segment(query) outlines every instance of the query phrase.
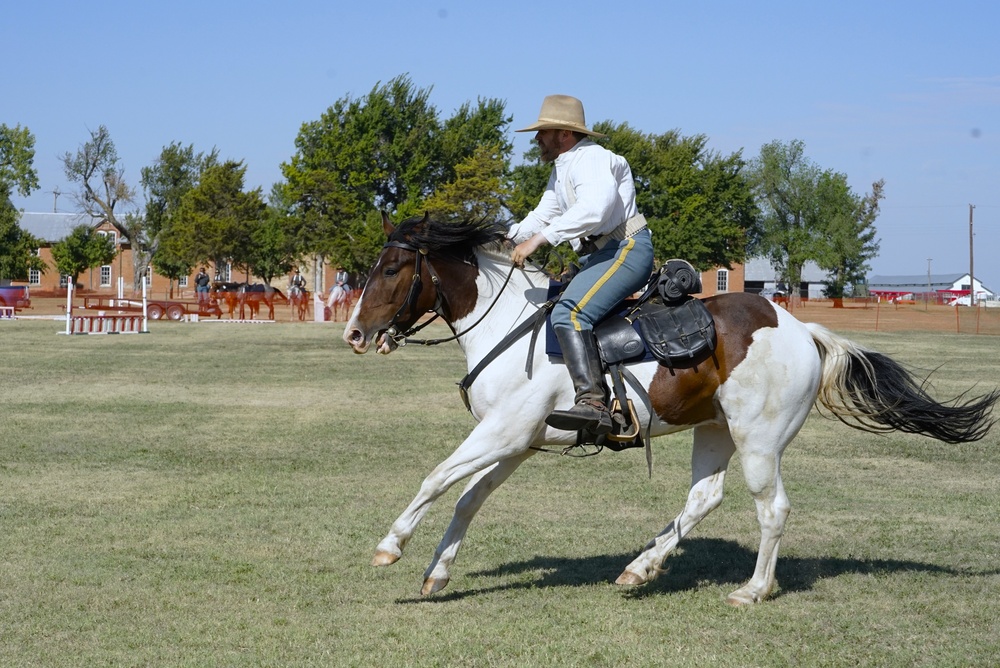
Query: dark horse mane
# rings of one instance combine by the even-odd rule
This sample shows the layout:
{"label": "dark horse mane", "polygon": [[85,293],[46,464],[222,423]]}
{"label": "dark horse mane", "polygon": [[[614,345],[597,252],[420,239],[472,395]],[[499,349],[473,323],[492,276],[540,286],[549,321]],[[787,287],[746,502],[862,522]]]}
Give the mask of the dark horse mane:
{"label": "dark horse mane", "polygon": [[430,218],[426,215],[411,217],[401,222],[390,236],[389,241],[401,242],[409,244],[426,251],[458,257],[467,257],[474,249],[488,245],[498,245],[506,239],[508,227],[503,223],[489,220],[469,221],[448,221]]}

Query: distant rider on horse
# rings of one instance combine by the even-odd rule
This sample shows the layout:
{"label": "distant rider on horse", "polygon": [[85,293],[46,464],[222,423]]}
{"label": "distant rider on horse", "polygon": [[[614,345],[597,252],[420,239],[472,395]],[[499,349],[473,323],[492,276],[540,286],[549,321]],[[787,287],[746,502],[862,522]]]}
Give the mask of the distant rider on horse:
{"label": "distant rider on horse", "polygon": [[300,270],[296,268],[293,276],[291,277],[289,285],[289,294],[292,295],[297,296],[305,293],[306,279],[301,275]]}

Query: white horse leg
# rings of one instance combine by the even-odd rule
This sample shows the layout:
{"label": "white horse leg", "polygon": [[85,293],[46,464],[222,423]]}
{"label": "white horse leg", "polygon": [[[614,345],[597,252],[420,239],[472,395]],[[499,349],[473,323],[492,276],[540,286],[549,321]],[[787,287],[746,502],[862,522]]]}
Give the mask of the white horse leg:
{"label": "white horse leg", "polygon": [[450,579],[450,568],[455,560],[470,523],[490,494],[494,491],[526,460],[534,454],[535,450],[529,450],[521,454],[501,461],[473,476],[457,502],[453,518],[424,575],[423,595],[433,594],[445,588]]}
{"label": "white horse leg", "polygon": [[395,563],[402,555],[402,550],[432,503],[458,481],[492,466],[502,460],[518,456],[526,452],[531,436],[525,432],[516,442],[512,442],[510,425],[517,421],[495,412],[490,421],[480,423],[454,452],[442,462],[425,478],[417,495],[393,524],[389,532],[378,545],[372,562],[374,566],[383,566]]}
{"label": "white horse leg", "polygon": [[661,571],[662,563],[678,544],[696,525],[723,501],[724,482],[728,464],[735,450],[734,442],[727,428],[718,426],[701,426],[694,429],[692,457],[692,482],[684,509],[644,550],[634,561],[630,563],[616,581],[619,585],[638,585],[653,580]]}
{"label": "white horse leg", "polygon": [[750,581],[727,597],[727,602],[733,605],[742,605],[760,602],[772,592],[776,584],[775,569],[780,541],[791,508],[784,490],[780,475],[780,451],[775,453],[741,452],[741,461],[747,482],[756,504],[758,521],[761,528],[761,539],[754,573]]}

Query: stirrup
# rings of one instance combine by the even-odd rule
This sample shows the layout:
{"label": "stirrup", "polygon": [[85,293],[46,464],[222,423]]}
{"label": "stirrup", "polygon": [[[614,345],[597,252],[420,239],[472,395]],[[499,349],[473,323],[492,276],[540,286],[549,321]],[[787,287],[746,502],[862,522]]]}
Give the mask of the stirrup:
{"label": "stirrup", "polygon": [[627,432],[607,435],[609,439],[618,442],[626,442],[633,441],[639,434],[639,420],[632,399],[627,399],[628,416],[622,410],[620,401],[616,398],[612,400],[610,411],[613,417],[615,413],[621,413],[626,425],[631,426]]}

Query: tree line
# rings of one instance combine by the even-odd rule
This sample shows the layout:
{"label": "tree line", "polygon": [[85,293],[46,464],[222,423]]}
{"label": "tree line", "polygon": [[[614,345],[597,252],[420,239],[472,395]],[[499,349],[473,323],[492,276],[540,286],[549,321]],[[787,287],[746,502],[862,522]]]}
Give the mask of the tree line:
{"label": "tree line", "polygon": [[[537,204],[552,167],[543,163],[535,146],[513,165],[512,121],[502,100],[488,97],[465,103],[447,118],[430,102],[430,89],[417,88],[407,75],[401,75],[359,97],[341,97],[316,120],[304,122],[294,142],[294,154],[280,166],[283,179],[267,193],[245,187],[245,163],[177,142],[165,146],[153,164],[142,168],[138,185],[128,184],[108,128],[101,126],[74,152],[67,152],[62,159],[67,179],[78,187],[73,198],[80,212],[109,220],[131,244],[137,285],[149,266],[171,280],[190,275],[197,265],[232,266],[269,282],[311,256],[316,256],[363,276],[377,257],[383,244],[380,210],[399,218],[424,213],[447,219],[519,220]],[[767,257],[788,286],[799,285],[803,265],[811,259],[828,273],[827,296],[838,297],[863,280],[879,248],[875,226],[885,182],[876,180],[868,194],[853,193],[844,174],[817,166],[806,157],[803,141],[766,143],[755,158],[711,151],[706,135],[647,134],[624,123],[595,122],[593,129],[608,136],[598,141],[630,162],[636,184],[638,209],[647,217],[658,259],[685,258],[700,270],[731,266],[756,256]],[[46,269],[33,253],[40,243],[17,225],[18,214],[10,200],[15,191],[25,196],[39,187],[33,167],[34,139],[27,127],[0,125],[0,279],[24,280],[29,269]],[[57,270],[74,277],[88,267],[110,262],[114,245],[80,228],[52,247]],[[572,252],[560,250],[559,263],[572,259]]]}

